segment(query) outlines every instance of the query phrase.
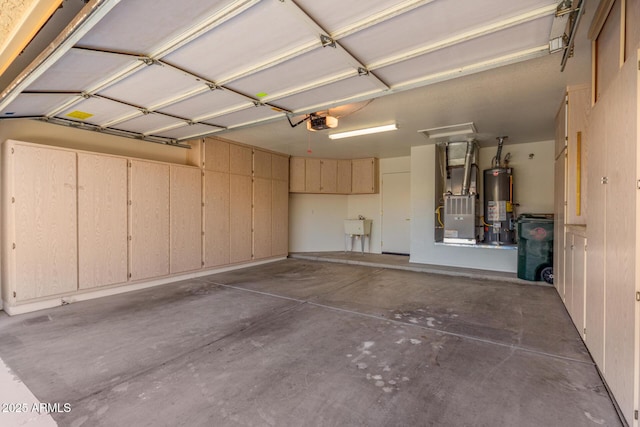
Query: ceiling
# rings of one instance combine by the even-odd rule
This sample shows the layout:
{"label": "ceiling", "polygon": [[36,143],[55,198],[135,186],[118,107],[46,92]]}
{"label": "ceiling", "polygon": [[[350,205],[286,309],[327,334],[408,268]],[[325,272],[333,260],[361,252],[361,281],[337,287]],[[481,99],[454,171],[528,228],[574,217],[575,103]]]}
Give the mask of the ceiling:
{"label": "ceiling", "polygon": [[[191,0],[183,3],[170,0],[91,0],[55,42],[4,91],[0,100],[0,118],[32,117],[164,143],[174,143],[210,134],[291,154],[338,157],[376,156],[389,157],[408,155],[411,146],[427,142],[420,129],[474,121],[481,143],[489,144],[496,135],[509,135],[512,142],[527,142],[553,139],[553,120],[566,85],[589,81],[590,59],[586,37],[577,37],[575,58],[570,59],[565,73],[560,72],[561,55],[549,54],[548,44],[557,0],[369,0],[365,2],[354,0]],[[339,118],[339,131],[397,122],[399,131],[331,142],[326,135],[334,130],[309,132],[304,125],[292,127],[287,117],[296,123],[311,112],[326,111]],[[598,5],[586,4],[587,15]]]}

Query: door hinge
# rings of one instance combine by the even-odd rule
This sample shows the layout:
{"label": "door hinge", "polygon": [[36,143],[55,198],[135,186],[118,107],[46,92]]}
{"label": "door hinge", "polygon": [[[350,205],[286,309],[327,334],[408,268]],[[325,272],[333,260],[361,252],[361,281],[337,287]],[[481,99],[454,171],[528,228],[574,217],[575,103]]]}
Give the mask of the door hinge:
{"label": "door hinge", "polygon": [[17,294],[14,290],[13,295],[13,297],[16,298],[17,296]]}
{"label": "door hinge", "polygon": [[636,292],[636,301],[640,302],[640,292]]}
{"label": "door hinge", "polygon": [[128,276],[130,278],[132,278],[132,273],[129,273]]}
{"label": "door hinge", "polygon": [[583,335],[585,335],[586,337],[587,329],[585,328],[583,328]]}
{"label": "door hinge", "polygon": [[639,419],[639,415],[638,410],[635,410],[634,413],[634,419],[637,420]]}
{"label": "door hinge", "polygon": [[15,197],[12,197],[11,200],[12,203],[15,203]]}
{"label": "door hinge", "polygon": [[130,234],[128,237],[129,242],[130,241],[132,240],[132,236]]}
{"label": "door hinge", "polygon": [[637,188],[640,189],[640,180],[637,180]]}
{"label": "door hinge", "polygon": [[14,242],[12,245],[12,249],[16,249],[16,245]]}

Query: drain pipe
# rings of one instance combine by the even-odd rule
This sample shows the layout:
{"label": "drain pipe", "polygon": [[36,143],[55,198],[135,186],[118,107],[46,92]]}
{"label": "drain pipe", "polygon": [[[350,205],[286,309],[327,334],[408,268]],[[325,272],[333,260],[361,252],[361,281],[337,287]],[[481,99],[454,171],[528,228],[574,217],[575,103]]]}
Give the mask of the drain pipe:
{"label": "drain pipe", "polygon": [[46,49],[31,62],[28,67],[19,74],[6,89],[4,89],[0,95],[0,110],[2,110],[8,105],[25,89],[39,77],[52,65],[69,50],[92,28],[111,10],[122,0],[90,0],[74,18]]}

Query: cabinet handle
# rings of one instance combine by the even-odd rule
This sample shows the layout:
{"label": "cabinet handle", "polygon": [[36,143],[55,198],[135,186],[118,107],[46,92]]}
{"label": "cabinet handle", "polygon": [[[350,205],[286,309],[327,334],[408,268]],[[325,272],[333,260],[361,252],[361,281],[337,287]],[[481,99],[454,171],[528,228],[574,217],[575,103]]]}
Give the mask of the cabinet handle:
{"label": "cabinet handle", "polygon": [[603,184],[608,184],[608,177],[601,177],[600,181],[602,185]]}

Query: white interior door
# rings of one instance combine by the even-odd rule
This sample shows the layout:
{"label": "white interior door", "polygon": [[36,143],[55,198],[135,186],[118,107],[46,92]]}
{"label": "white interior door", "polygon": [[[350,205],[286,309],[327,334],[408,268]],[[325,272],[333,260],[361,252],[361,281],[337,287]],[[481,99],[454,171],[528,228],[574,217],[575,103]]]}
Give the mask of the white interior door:
{"label": "white interior door", "polygon": [[382,175],[382,253],[388,253],[409,254],[410,250],[410,172],[402,172],[398,173],[387,173]]}

